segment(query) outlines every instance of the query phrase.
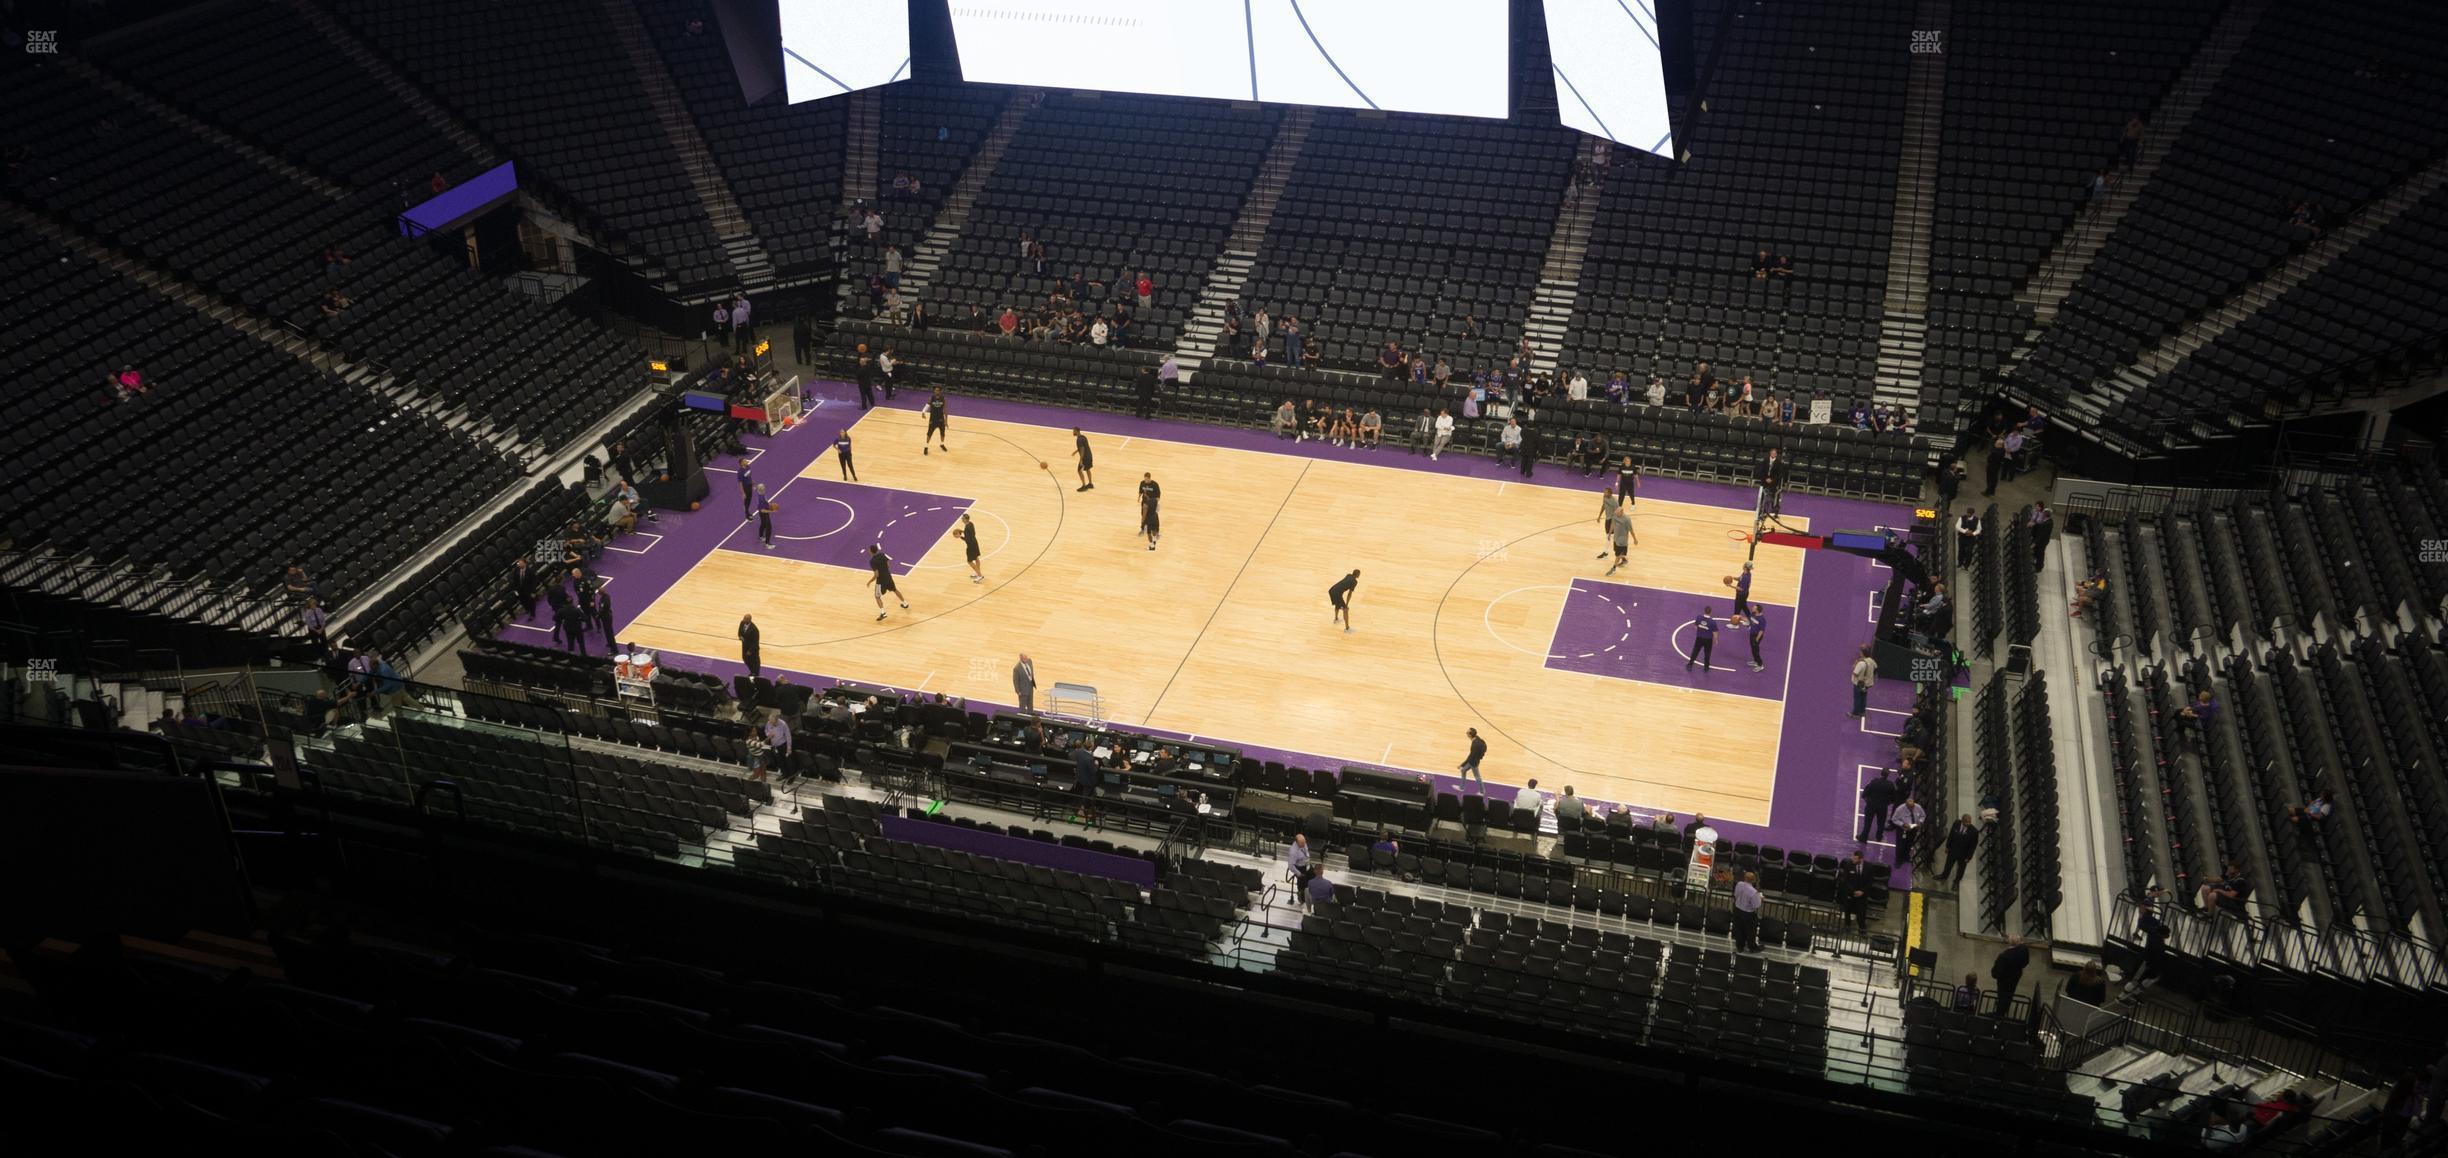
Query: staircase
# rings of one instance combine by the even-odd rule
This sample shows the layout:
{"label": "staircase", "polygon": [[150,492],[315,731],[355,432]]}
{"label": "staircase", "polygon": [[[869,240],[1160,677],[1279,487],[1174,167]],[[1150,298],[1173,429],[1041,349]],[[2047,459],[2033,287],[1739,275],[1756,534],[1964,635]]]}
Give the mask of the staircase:
{"label": "staircase", "polygon": [[863,89],[841,98],[846,101],[847,135],[841,204],[845,213],[852,205],[877,197],[881,124],[881,89]]}
{"label": "staircase", "polygon": [[53,58],[72,73],[163,120],[277,173],[332,201],[345,201],[350,195],[345,189],[317,175],[293,165],[214,126],[196,119],[138,89],[123,82],[78,57],[63,55]]}
{"label": "staircase", "polygon": [[[905,302],[919,301],[965,226],[972,207],[1030,112],[1043,100],[1043,91],[1031,89],[1015,92],[938,210],[931,228],[904,265],[899,293]],[[872,171],[867,188],[873,188]]]}
{"label": "staircase", "polygon": [[289,6],[347,58],[360,71],[433,126],[471,160],[489,167],[500,162],[501,155],[435,102],[314,0],[288,0]]}
{"label": "staircase", "polygon": [[[1899,155],[1888,268],[1872,401],[1912,417],[1918,427],[1941,430],[1952,426],[1946,416],[1926,411],[1921,395],[1930,273],[1930,252],[1944,107],[1946,59],[1942,51],[1914,52],[1910,63],[1904,131]],[[1950,0],[1921,0],[1916,7],[1914,30],[1944,33],[1949,28]]]}
{"label": "staircase", "polygon": [[[2044,324],[2053,321],[2060,305],[2125,215],[2256,27],[2269,0],[2237,0],[2226,9],[2180,77],[2153,112],[2135,164],[2117,178],[2103,204],[2082,210],[2015,299],[2033,308],[2035,319]],[[2027,348],[2010,355],[2009,365],[2020,361]],[[2086,175],[2068,175],[2070,185]]]}
{"label": "staircase", "polygon": [[1577,300],[1578,282],[1593,229],[1612,143],[1602,138],[1583,135],[1575,152],[1576,172],[1586,167],[1592,175],[1585,185],[1575,175],[1564,194],[1524,330],[1532,350],[1532,372],[1551,377],[1557,373],[1563,340]]}
{"label": "staircase", "polygon": [[2112,411],[2137,392],[2145,390],[2189,356],[2270,305],[2448,184],[2448,157],[2432,162],[2356,213],[2349,221],[2326,232],[2319,241],[2296,253],[2201,316],[2146,349],[2100,384],[2097,392],[2106,394],[2101,408]]}
{"label": "staircase", "polygon": [[698,200],[723,245],[744,288],[753,292],[773,285],[772,265],[688,114],[684,98],[649,40],[642,20],[629,0],[601,0],[601,7],[624,50],[665,135],[680,160]]}
{"label": "staircase", "polygon": [[1890,311],[1882,315],[1873,394],[1874,403],[1897,407],[1923,425],[1920,392],[1925,349],[1926,323],[1922,315]]}
{"label": "staircase", "polygon": [[1177,363],[1188,381],[1205,361],[1214,357],[1227,305],[1241,296],[1271,223],[1272,217],[1314,122],[1314,109],[1302,105],[1286,112],[1220,255],[1210,271],[1177,345]]}

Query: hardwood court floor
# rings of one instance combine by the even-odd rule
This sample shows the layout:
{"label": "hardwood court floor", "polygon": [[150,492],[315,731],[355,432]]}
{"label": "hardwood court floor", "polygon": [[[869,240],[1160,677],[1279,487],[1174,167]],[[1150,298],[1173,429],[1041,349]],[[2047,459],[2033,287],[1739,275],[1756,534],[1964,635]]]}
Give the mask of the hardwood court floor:
{"label": "hardwood court floor", "polygon": [[[757,616],[766,665],[1008,703],[1015,654],[1032,653],[1041,683],[1078,682],[1099,688],[1107,718],[1247,744],[1448,773],[1464,754],[1470,725],[1489,741],[1488,776],[1515,785],[1530,777],[1592,797],[1765,824],[1781,735],[1782,701],[1553,669],[1544,663],[1570,581],[1600,576],[1597,484],[1547,467],[1536,485],[1165,441],[1094,435],[1098,489],[1075,492],[1069,430],[955,417],[953,454],[918,455],[920,415],[878,408],[854,425],[863,483],[974,500],[988,582],[968,583],[959,542],[942,538],[899,583],[913,606],[878,623],[863,571],[749,551],[716,550],[645,610],[622,636],[662,651],[731,658],[740,614]],[[1722,575],[1740,568],[1750,511],[1644,499],[1635,508],[1639,544],[1615,581],[1678,593],[1727,611]],[[1763,546],[1753,593],[1770,604],[1795,603],[1804,552]],[[1136,484],[1145,470],[1163,486],[1163,541],[1154,553],[1137,536]],[[1353,634],[1332,627],[1325,589],[1354,566],[1362,570]],[[837,477],[828,454],[803,474]],[[1742,649],[1729,632],[1721,663]]]}

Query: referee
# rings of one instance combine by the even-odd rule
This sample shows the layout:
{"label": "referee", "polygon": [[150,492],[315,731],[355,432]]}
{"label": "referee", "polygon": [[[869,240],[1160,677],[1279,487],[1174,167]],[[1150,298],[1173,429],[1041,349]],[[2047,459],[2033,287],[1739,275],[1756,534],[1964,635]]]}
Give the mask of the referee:
{"label": "referee", "polygon": [[925,432],[922,436],[922,456],[931,453],[926,441],[931,437],[936,440],[936,445],[948,454],[948,432],[945,395],[941,387],[935,387],[926,405],[927,424]]}
{"label": "referee", "polygon": [[1159,511],[1161,488],[1152,477],[1152,472],[1143,472],[1143,477],[1138,487],[1141,515],[1140,533],[1146,537],[1149,551],[1155,551],[1160,532]]}
{"label": "referee", "polygon": [[1355,592],[1361,571],[1354,569],[1330,587],[1328,592],[1335,622],[1343,623],[1343,629],[1347,634],[1353,630],[1350,618],[1350,601]]}
{"label": "referee", "polygon": [[977,534],[970,515],[964,512],[955,534],[963,543],[967,565],[972,572],[972,583],[979,583],[983,580]]}
{"label": "referee", "polygon": [[871,571],[871,582],[878,611],[877,620],[882,621],[888,614],[884,607],[884,595],[893,594],[902,609],[907,609],[909,605],[898,590],[891,570],[891,559],[883,552],[880,543],[872,543],[868,560]]}

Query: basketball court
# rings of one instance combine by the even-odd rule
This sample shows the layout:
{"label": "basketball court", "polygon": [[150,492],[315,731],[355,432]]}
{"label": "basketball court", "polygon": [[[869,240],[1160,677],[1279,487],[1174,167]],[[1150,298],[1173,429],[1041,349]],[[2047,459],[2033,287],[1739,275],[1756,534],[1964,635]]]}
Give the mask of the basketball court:
{"label": "basketball court", "polygon": [[[1257,433],[953,397],[950,453],[919,454],[923,395],[862,414],[844,397],[828,398],[800,429],[753,443],[752,473],[778,504],[771,548],[738,515],[734,461],[719,459],[704,511],[664,515],[655,540],[622,540],[603,569],[624,579],[620,638],[680,666],[735,673],[739,616],[756,616],[766,673],[846,679],[1007,705],[1015,656],[1030,652],[1041,682],[1093,685],[1106,719],[1262,749],[1328,767],[1343,761],[1450,774],[1475,726],[1490,745],[1484,769],[1493,782],[1575,788],[1582,796],[1760,826],[1791,820],[1792,759],[1824,755],[1834,807],[1814,808],[1816,829],[1847,818],[1857,762],[1836,760],[1826,732],[1878,742],[1844,713],[1844,676],[1885,572],[1865,559],[1770,545],[1759,549],[1752,592],[1771,624],[1755,673],[1724,582],[1747,557],[1753,490],[1652,478],[1633,510],[1638,543],[1617,573],[1597,516],[1603,479],[1544,465],[1532,481],[1459,454],[1433,465],[1395,445],[1369,452],[1282,441]],[[880,620],[867,581],[866,546],[883,544],[910,606]],[[1164,536],[1154,552],[1137,533],[1141,472],[1161,484]],[[1363,571],[1349,634],[1333,624],[1325,589],[1354,567]],[[1714,672],[1685,667],[1703,606],[1719,619]],[[1070,422],[1086,429],[1096,461],[1096,489],[1077,491]],[[986,580],[972,583],[954,529],[963,513],[976,521]],[[830,440],[847,423],[860,481],[840,479]],[[1817,504],[1869,506],[1796,496],[1786,522],[1808,530]],[[1795,697],[1797,684],[1834,692],[1836,721]]]}

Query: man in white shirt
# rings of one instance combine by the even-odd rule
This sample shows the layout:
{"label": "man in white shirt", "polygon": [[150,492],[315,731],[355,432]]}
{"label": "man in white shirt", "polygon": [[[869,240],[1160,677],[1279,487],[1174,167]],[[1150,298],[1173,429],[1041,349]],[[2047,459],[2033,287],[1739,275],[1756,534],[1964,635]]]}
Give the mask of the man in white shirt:
{"label": "man in white shirt", "polygon": [[1971,568],[1977,559],[1977,550],[1982,529],[1982,519],[1973,507],[1967,506],[1956,521],[1958,563],[1960,567]]}
{"label": "man in white shirt", "polygon": [[1894,835],[1895,861],[1900,865],[1910,860],[1921,826],[1926,822],[1926,810],[1909,796],[1891,810],[1889,822]]}
{"label": "man in white shirt", "polygon": [[730,332],[730,311],[726,303],[718,301],[714,307],[712,315],[712,332],[717,339],[726,338]]}
{"label": "man in white shirt", "polygon": [[866,212],[862,226],[867,241],[872,245],[876,242],[884,224],[881,214],[871,209]]}
{"label": "man in white shirt", "polygon": [[1104,347],[1107,343],[1110,331],[1105,320],[1101,316],[1091,325],[1089,333],[1092,344],[1097,347]]}
{"label": "man in white shirt", "polygon": [[1861,645],[1859,656],[1851,669],[1852,703],[1851,716],[1859,718],[1866,714],[1866,701],[1869,690],[1876,682],[1876,666],[1871,656],[1871,645]]}
{"label": "man in white shirt", "polygon": [[889,347],[879,353],[877,357],[877,366],[881,383],[884,387],[888,401],[894,396],[894,370],[895,360]]}
{"label": "man in white shirt", "polygon": [[1577,402],[1586,401],[1588,393],[1588,380],[1582,372],[1576,370],[1568,384],[1567,391],[1569,399]]}
{"label": "man in white shirt", "polygon": [[1435,421],[1435,431],[1430,455],[1432,462],[1436,461],[1442,450],[1450,443],[1453,436],[1454,424],[1450,411],[1440,410]]}
{"label": "man in white shirt", "polygon": [[1507,423],[1500,433],[1501,452],[1499,462],[1509,463],[1515,460],[1519,453],[1522,440],[1522,433],[1517,418],[1508,418]]}
{"label": "man in white shirt", "polygon": [[1546,796],[1537,790],[1537,779],[1532,779],[1517,793],[1512,807],[1517,811],[1527,810],[1535,815],[1543,808]]}
{"label": "man in white shirt", "polygon": [[1252,331],[1258,344],[1263,345],[1269,340],[1273,329],[1272,318],[1262,306],[1255,314],[1252,324]]}
{"label": "man in white shirt", "polygon": [[736,295],[733,301],[731,311],[731,322],[735,349],[744,349],[753,344],[754,331],[750,324],[751,309],[749,301],[742,295]]}
{"label": "man in white shirt", "polygon": [[1156,377],[1160,386],[1169,393],[1178,389],[1179,381],[1179,368],[1175,355],[1168,352],[1157,368]]}
{"label": "man in white shirt", "polygon": [[1756,884],[1756,873],[1745,871],[1733,889],[1732,931],[1734,949],[1738,952],[1746,950],[1757,951],[1761,948],[1758,936],[1759,912],[1763,898]]}

